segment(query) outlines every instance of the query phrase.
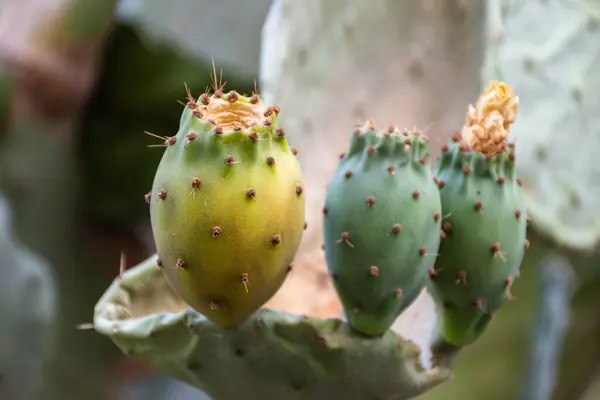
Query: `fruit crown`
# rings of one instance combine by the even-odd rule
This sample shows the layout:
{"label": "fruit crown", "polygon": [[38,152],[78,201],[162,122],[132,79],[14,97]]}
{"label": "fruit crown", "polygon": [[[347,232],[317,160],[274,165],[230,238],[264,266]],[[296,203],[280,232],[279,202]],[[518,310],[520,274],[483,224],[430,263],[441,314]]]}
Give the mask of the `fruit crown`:
{"label": "fruit crown", "polygon": [[470,105],[466,117],[466,122],[462,130],[462,134],[463,140],[475,150],[487,155],[491,155],[505,152],[510,126],[515,120],[518,112],[519,98],[514,95],[514,91],[508,84],[498,81],[491,81],[488,87],[480,96],[475,106]]}
{"label": "fruit crown", "polygon": [[262,102],[258,94],[254,93],[250,97],[239,94],[235,91],[223,92],[222,87],[217,87],[215,91],[212,95],[207,91],[196,99],[187,90],[187,107],[191,108],[197,117],[211,122],[214,126],[219,126],[224,130],[246,129],[263,121],[263,119],[278,111],[272,107],[266,107]]}

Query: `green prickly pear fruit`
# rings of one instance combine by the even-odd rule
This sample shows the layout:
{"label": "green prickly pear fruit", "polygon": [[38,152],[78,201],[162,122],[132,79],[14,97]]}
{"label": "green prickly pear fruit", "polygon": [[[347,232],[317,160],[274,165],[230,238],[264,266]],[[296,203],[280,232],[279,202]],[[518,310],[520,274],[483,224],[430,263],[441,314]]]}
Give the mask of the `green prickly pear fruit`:
{"label": "green prickly pear fruit", "polygon": [[377,132],[370,121],[366,126],[355,128],[347,154],[343,155],[327,189],[323,223],[326,259],[329,272],[342,303],[349,323],[362,334],[372,336],[381,334],[388,330],[399,314],[411,304],[427,285],[429,269],[433,267],[440,242],[441,220],[441,205],[438,189],[435,185],[429,163],[427,138],[419,132],[399,131],[392,127],[384,133]]}
{"label": "green prickly pear fruit", "polygon": [[442,225],[443,236],[434,270],[431,275],[429,288],[440,309],[441,335],[444,340],[458,346],[464,346],[472,343],[484,332],[494,314],[506,300],[511,298],[510,287],[518,273],[528,243],[526,239],[526,213],[524,196],[520,180],[516,177],[514,143],[508,143],[509,126],[515,121],[518,108],[518,97],[514,96],[512,88],[503,82],[492,81],[487,89],[479,98],[476,107],[470,106],[462,134],[455,133],[450,143],[443,147],[442,155],[436,168],[436,180],[439,186],[444,218]]}
{"label": "green prickly pear fruit", "polygon": [[277,292],[285,280],[302,237],[305,219],[305,205],[302,172],[295,150],[290,148],[284,132],[277,122],[279,107],[266,107],[256,93],[249,98],[232,91],[224,94],[222,87],[215,87],[214,94],[204,93],[196,100],[188,94],[188,102],[181,117],[179,130],[176,135],[165,139],[166,149],[157,170],[151,192],[145,196],[150,208],[151,224],[161,265],[168,281],[188,304],[217,326],[226,327],[241,324]]}

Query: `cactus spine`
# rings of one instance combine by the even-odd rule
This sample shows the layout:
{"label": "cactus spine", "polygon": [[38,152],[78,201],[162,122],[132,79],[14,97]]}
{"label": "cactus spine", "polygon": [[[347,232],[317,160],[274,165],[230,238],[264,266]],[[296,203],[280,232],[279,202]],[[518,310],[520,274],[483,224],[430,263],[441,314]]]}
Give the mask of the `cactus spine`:
{"label": "cactus spine", "polygon": [[442,155],[436,169],[436,180],[439,186],[444,217],[442,225],[443,235],[435,268],[431,275],[430,288],[441,309],[442,333],[443,340],[462,347],[475,341],[486,328],[494,313],[510,297],[510,287],[517,276],[527,243],[525,201],[520,181],[515,174],[515,162],[514,143],[508,143],[509,126],[515,121],[518,108],[518,97],[514,96],[512,88],[501,82],[492,81],[489,87],[480,97],[475,107],[470,105],[462,135],[456,132],[450,143],[444,146]]}
{"label": "cactus spine", "polygon": [[419,132],[397,131],[393,126],[383,133],[377,132],[371,121],[362,127],[356,127],[347,153],[343,155],[328,187],[324,211],[324,233],[326,257],[328,268],[350,324],[357,330],[366,335],[378,335],[388,330],[398,315],[412,303],[426,285],[428,270],[433,267],[440,241],[441,207],[438,190],[433,181],[427,153],[427,138]]}
{"label": "cactus spine", "polygon": [[188,102],[181,117],[179,130],[175,136],[165,138],[166,150],[156,172],[152,190],[145,197],[149,203],[152,227],[158,254],[166,277],[186,302],[215,324],[224,327],[240,324],[273,296],[285,280],[300,242],[304,225],[304,190],[300,165],[288,143],[284,130],[277,125],[278,107],[266,107],[256,93],[249,97],[231,91],[224,94],[222,86],[215,85],[215,93],[203,93],[197,100],[188,94]]}

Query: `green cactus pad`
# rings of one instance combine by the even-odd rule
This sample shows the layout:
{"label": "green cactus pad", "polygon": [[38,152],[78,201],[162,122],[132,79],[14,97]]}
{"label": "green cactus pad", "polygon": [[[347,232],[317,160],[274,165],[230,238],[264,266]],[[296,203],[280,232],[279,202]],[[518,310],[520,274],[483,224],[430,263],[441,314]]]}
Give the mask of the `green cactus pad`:
{"label": "green cactus pad", "polygon": [[[526,215],[524,194],[519,180],[515,174],[514,144],[506,145],[503,139],[492,144],[498,149],[491,152],[483,152],[468,144],[460,134],[455,133],[449,145],[444,146],[441,158],[436,168],[436,180],[439,186],[444,216],[442,227],[444,233],[439,250],[439,256],[430,277],[430,291],[440,306],[442,325],[442,338],[457,346],[468,345],[477,339],[485,329],[496,311],[510,298],[510,287],[517,277],[527,244],[526,235]],[[495,109],[495,107],[482,105],[481,109]],[[493,134],[485,137],[496,139]]]}
{"label": "green cactus pad", "polygon": [[[593,253],[600,246],[600,164],[596,156],[600,148],[600,76],[600,0],[571,2],[555,1],[517,1],[501,0],[486,4],[489,54],[483,70],[485,79],[503,78],[518,92],[521,101],[519,121],[511,130],[510,135],[518,144],[516,155],[518,159],[517,172],[524,182],[525,199],[532,228],[552,240],[559,246],[578,252]],[[539,46],[542,41],[544,50]]]}
{"label": "green cactus pad", "polygon": [[145,197],[149,203],[153,234],[163,270],[168,280],[188,304],[219,326],[231,326],[241,323],[271,298],[282,285],[289,271],[303,233],[305,205],[302,172],[294,150],[289,147],[284,131],[277,125],[278,107],[265,107],[256,94],[246,97],[232,91],[224,94],[218,87],[213,95],[206,93],[196,100],[188,94],[189,101],[181,117],[180,128],[175,136],[165,138],[166,150],[156,172],[152,190]]}
{"label": "green cactus pad", "polygon": [[327,264],[335,287],[343,304],[347,319],[354,328],[365,335],[378,335],[387,331],[401,312],[411,305],[427,284],[428,270],[434,266],[440,241],[441,217],[441,203],[429,164],[426,137],[417,132],[398,132],[393,127],[384,133],[376,132],[370,123],[363,127],[356,127],[347,153],[341,159],[327,190],[324,213],[324,239]]}
{"label": "green cactus pad", "polygon": [[173,377],[203,390],[215,400],[244,399],[248,400],[341,399],[410,399],[443,382],[450,377],[450,371],[442,359],[439,366],[428,370],[424,369],[419,359],[420,349],[391,331],[380,338],[367,339],[355,333],[345,322],[335,319],[317,319],[263,309],[235,328],[219,328],[186,304],[169,285],[153,256],[127,271],[109,287],[95,308],[94,324],[96,331],[108,337],[125,353]]}

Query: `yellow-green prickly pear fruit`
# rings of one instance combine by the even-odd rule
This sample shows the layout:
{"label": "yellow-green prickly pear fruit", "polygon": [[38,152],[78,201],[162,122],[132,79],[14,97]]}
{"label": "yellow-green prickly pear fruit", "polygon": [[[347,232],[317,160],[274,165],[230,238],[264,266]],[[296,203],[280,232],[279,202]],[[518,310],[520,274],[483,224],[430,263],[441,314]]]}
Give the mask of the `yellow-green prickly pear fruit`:
{"label": "yellow-green prickly pear fruit", "polygon": [[276,123],[280,107],[266,107],[256,93],[249,98],[232,91],[224,94],[222,87],[216,87],[214,94],[205,93],[196,100],[188,94],[188,102],[181,117],[179,130],[175,136],[165,138],[166,150],[158,167],[151,192],[145,196],[150,208],[152,229],[161,265],[168,281],[187,303],[216,325],[226,327],[241,324],[275,294],[284,282],[300,242],[304,228],[305,204],[302,174],[296,151],[290,148],[284,132]]}

